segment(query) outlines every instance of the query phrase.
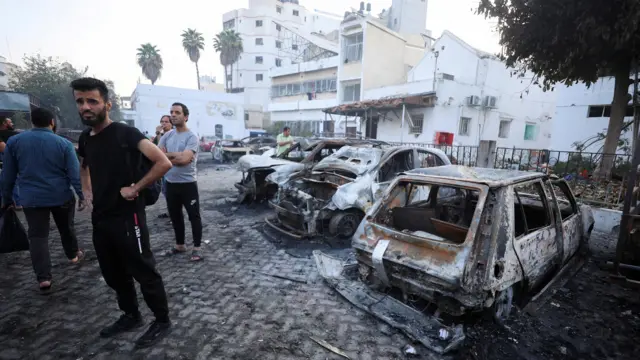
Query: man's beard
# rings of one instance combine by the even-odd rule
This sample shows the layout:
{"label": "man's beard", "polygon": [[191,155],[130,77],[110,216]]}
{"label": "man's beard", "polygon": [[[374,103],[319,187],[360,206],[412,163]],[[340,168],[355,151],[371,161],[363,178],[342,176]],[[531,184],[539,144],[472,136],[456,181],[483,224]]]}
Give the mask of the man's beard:
{"label": "man's beard", "polygon": [[[102,123],[106,120],[107,116],[107,110],[105,106],[102,111],[100,113],[96,114],[94,119],[86,119],[84,118],[82,113],[79,113],[81,118],[81,121],[84,125],[94,127]],[[85,111],[86,114],[88,112],[91,113],[90,111]]]}

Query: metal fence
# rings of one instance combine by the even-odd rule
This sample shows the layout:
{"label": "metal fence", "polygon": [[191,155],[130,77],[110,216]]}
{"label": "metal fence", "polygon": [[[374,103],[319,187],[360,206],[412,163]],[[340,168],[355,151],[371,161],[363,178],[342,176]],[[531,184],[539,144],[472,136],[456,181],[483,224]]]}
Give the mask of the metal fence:
{"label": "metal fence", "polygon": [[[617,208],[622,205],[624,192],[626,187],[625,180],[631,165],[631,156],[624,154],[609,154],[585,152],[544,150],[498,147],[496,151],[494,162],[494,168],[527,171],[534,171],[557,175],[567,180],[572,187],[577,198],[583,202],[602,207]],[[456,146],[422,143],[409,143],[403,142],[402,146],[414,146],[440,149],[446,153],[453,164],[469,166],[476,166],[478,162],[478,146]],[[595,174],[604,155],[612,159],[613,166],[610,177],[604,180]],[[399,143],[391,143],[395,145],[402,145]]]}

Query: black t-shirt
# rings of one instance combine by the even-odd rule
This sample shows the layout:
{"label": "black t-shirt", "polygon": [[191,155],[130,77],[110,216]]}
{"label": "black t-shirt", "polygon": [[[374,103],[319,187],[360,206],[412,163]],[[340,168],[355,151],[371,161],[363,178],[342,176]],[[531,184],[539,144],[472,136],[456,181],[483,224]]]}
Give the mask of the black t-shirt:
{"label": "black t-shirt", "polygon": [[10,130],[0,130],[0,141],[6,143],[10,137],[20,133],[16,132],[18,131]]}
{"label": "black t-shirt", "polygon": [[140,155],[138,148],[140,141],[147,138],[137,129],[124,124],[114,122],[94,136],[82,134],[79,141],[78,153],[83,159],[82,166],[89,166],[93,195],[93,215],[110,216],[116,216],[126,214],[134,211],[142,206],[139,201],[128,201],[123,198],[120,193],[121,188],[131,185],[134,181],[135,174],[131,167],[136,165],[127,159],[136,159]]}

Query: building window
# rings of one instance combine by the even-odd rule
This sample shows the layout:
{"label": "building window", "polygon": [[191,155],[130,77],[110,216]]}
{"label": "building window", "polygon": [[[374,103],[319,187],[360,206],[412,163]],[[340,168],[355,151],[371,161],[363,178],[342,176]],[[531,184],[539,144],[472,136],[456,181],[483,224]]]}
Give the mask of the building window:
{"label": "building window", "polygon": [[293,16],[299,16],[299,11],[297,10],[293,10]]}
{"label": "building window", "polygon": [[336,92],[337,78],[330,78],[332,79],[314,80],[307,81],[300,83],[292,83],[272,86],[271,93],[271,98],[304,94],[312,94],[322,92]]}
{"label": "building window", "polygon": [[359,84],[347,85],[344,88],[343,101],[346,102],[352,102],[359,101],[360,99],[360,84],[358,83]]}
{"label": "building window", "polygon": [[262,46],[263,44],[263,38],[256,38],[255,41],[255,45]]}
{"label": "building window", "polygon": [[355,61],[359,61],[362,59],[363,45],[363,33],[353,34],[355,35],[344,36],[344,59],[346,62]]}
{"label": "building window", "polygon": [[[588,112],[587,117],[592,118],[604,117],[607,118],[611,116],[611,105],[594,105],[588,107]],[[633,117],[634,113],[633,106],[628,106],[625,113],[625,117]]]}
{"label": "building window", "polygon": [[410,114],[411,120],[413,124],[414,125],[409,128],[409,133],[412,134],[421,134],[423,130],[424,114]]}
{"label": "building window", "polygon": [[282,60],[277,58],[276,57],[275,62],[276,67],[281,67],[282,65]]}
{"label": "building window", "polygon": [[263,74],[256,74],[256,81],[259,82],[263,81]]}
{"label": "building window", "polygon": [[499,132],[498,137],[501,138],[508,138],[509,134],[511,121],[509,120],[501,120],[499,126]]}
{"label": "building window", "polygon": [[244,113],[244,119],[245,121],[249,121],[249,114],[246,110]]}
{"label": "building window", "polygon": [[298,45],[296,44],[292,44],[291,48],[293,49],[291,50],[298,50]]}
{"label": "building window", "polygon": [[527,140],[532,141],[536,139],[537,131],[537,125],[535,124],[528,123],[525,125],[524,140]]}
{"label": "building window", "polygon": [[233,29],[235,25],[235,19],[231,19],[223,23],[223,30],[226,30]]}
{"label": "building window", "polygon": [[282,7],[278,6],[276,6],[276,12],[279,14],[283,13],[282,12]]}
{"label": "building window", "polygon": [[263,57],[261,56],[256,56],[255,59],[255,63],[258,64],[262,64],[263,62]]}
{"label": "building window", "polygon": [[258,27],[262,27],[263,25],[263,21],[261,20],[256,20],[255,22],[255,26]]}
{"label": "building window", "polygon": [[281,25],[277,24],[276,25],[276,29],[277,31],[281,31]]}
{"label": "building window", "polygon": [[279,49],[283,46],[282,45],[281,41],[276,40],[275,46],[277,46],[275,47]]}
{"label": "building window", "polygon": [[459,128],[459,132],[458,134],[462,136],[469,136],[470,134],[470,128],[471,118],[465,117],[461,117],[460,120]]}

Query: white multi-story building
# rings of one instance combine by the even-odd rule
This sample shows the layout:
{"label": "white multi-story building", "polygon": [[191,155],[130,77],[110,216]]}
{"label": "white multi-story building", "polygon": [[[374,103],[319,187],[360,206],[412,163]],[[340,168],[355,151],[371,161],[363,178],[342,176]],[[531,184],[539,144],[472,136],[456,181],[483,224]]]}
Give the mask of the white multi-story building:
{"label": "white multi-story building", "polygon": [[369,108],[361,131],[368,136],[388,141],[455,144],[460,145],[478,145],[481,140],[494,140],[499,147],[541,149],[548,149],[551,142],[552,119],[555,114],[555,93],[542,91],[539,87],[531,84],[531,78],[512,77],[509,69],[493,55],[475,49],[446,30],[426,55],[408,74],[409,83],[364,90],[361,104],[346,104],[339,112],[358,114],[357,108]]}
{"label": "white multi-story building", "polygon": [[426,25],[428,1],[426,0],[392,0],[392,5],[389,9],[385,9],[380,15],[381,19],[386,22],[386,26],[390,29],[401,34],[418,34],[425,33]]}
{"label": "white multi-story building", "polygon": [[0,90],[5,90],[9,89],[9,80],[11,76],[12,71],[17,70],[18,66],[10,62],[4,57],[0,55]]}
{"label": "white multi-story building", "polygon": [[207,75],[203,75],[205,76],[200,76],[200,90],[214,92],[225,92],[224,85],[224,84],[219,83],[216,81],[216,77],[209,76]]}
{"label": "white multi-story building", "polygon": [[[359,118],[350,119],[324,115],[323,109],[341,104],[359,101],[363,91],[380,87],[406,83],[408,71],[419,63],[430,43],[429,37],[424,36],[424,20],[415,27],[423,32],[399,34],[387,27],[388,20],[384,18],[376,18],[367,13],[363,11],[346,13],[340,26],[339,41],[339,55],[279,68],[272,69],[269,74],[272,80],[271,102],[268,107],[272,122],[285,122],[294,129],[294,133],[315,133],[356,134],[360,126]],[[394,6],[405,5],[405,11],[412,2],[394,1]],[[426,8],[422,9],[422,2],[418,2],[415,8],[417,12],[424,10],[426,15]]]}
{"label": "white multi-story building", "polygon": [[230,78],[231,92],[243,92],[251,104],[259,104],[266,108],[270,101],[271,81],[269,77],[269,69],[280,67],[337,54],[337,44],[335,37],[340,21],[339,17],[306,9],[296,0],[249,0],[249,8],[234,10],[223,15],[223,29],[233,29],[242,36],[244,50],[237,63],[233,64],[232,71],[225,74]]}
{"label": "white multi-story building", "polygon": [[[576,84],[569,87],[565,86],[556,86],[555,91],[557,95],[556,115],[553,125],[551,144],[550,149],[561,151],[574,151],[578,149],[577,145],[586,152],[600,152],[605,140],[599,140],[598,133],[605,133],[608,127],[615,82],[611,76],[600,79],[588,88],[583,84]],[[634,112],[631,101],[626,112],[625,123],[632,122]],[[623,133],[621,138],[630,142],[631,128],[629,127],[628,131]],[[629,93],[633,94],[633,85],[630,85]]]}

